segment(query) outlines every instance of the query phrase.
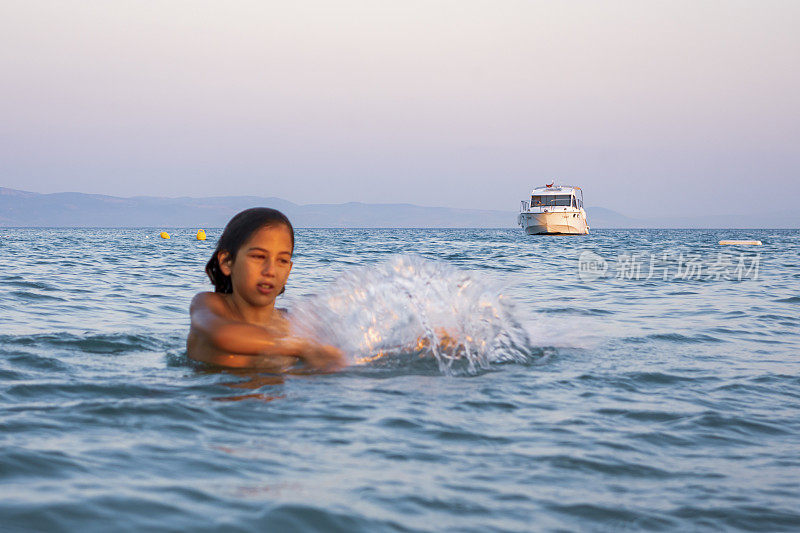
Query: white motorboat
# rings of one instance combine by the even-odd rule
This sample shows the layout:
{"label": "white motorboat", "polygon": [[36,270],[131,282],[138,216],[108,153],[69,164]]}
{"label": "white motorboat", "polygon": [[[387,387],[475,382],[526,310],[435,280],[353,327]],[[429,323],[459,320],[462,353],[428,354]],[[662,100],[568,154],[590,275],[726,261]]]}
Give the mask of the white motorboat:
{"label": "white motorboat", "polygon": [[521,201],[521,211],[518,217],[518,223],[528,235],[549,234],[588,234],[589,230],[585,211],[583,207],[583,195],[581,187],[557,185],[553,183],[533,189],[530,201],[525,200]]}

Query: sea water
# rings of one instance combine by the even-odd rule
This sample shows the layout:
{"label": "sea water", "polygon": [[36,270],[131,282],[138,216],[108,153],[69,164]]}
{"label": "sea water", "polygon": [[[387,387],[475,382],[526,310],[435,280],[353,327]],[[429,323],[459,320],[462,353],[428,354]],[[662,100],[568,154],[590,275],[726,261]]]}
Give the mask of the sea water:
{"label": "sea water", "polygon": [[[340,346],[350,365],[337,374],[280,376],[215,370],[186,360],[188,305],[194,293],[210,289],[203,270],[221,230],[207,227],[208,241],[195,240],[196,229],[2,229],[0,245],[0,530],[399,531],[664,530],[797,530],[800,524],[800,230],[598,230],[587,236],[530,237],[517,230],[298,229],[293,272],[279,306],[288,308],[299,332]],[[721,239],[760,239],[761,247],[721,247]]]}

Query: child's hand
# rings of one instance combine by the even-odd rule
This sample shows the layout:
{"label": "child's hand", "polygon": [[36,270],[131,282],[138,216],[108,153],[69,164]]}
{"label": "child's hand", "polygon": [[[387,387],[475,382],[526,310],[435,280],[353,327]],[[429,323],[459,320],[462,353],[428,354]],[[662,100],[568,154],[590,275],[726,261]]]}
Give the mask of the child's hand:
{"label": "child's hand", "polygon": [[310,340],[304,351],[300,356],[306,366],[312,369],[322,371],[332,372],[340,370],[346,366],[346,360],[341,350],[331,345],[323,345]]}

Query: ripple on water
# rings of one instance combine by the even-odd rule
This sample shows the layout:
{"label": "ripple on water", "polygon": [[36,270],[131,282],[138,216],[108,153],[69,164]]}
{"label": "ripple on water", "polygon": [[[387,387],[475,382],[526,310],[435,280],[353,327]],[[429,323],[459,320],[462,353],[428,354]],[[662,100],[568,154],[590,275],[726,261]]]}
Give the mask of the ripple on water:
{"label": "ripple on water", "polygon": [[57,290],[57,287],[43,282],[26,280],[21,277],[16,277],[12,278],[7,278],[2,281],[4,285],[14,287],[25,289],[30,289],[48,291],[52,291]]}
{"label": "ripple on water", "polygon": [[55,295],[29,291],[11,291],[10,295],[15,298],[20,300],[25,303],[45,301],[52,301],[65,302],[66,299]]}
{"label": "ripple on water", "polygon": [[655,479],[665,479],[684,476],[683,472],[670,472],[642,462],[636,463],[621,460],[615,457],[582,457],[560,454],[551,456],[543,456],[538,458],[557,470],[563,470],[571,472],[578,472],[597,473],[612,476],[616,478],[621,477]]}
{"label": "ripple on water", "polygon": [[82,353],[105,354],[120,354],[135,351],[154,351],[164,347],[165,342],[151,335],[139,334],[116,333],[114,334],[47,334],[25,335],[0,335],[0,343],[7,345],[30,346],[43,349],[59,348]]}
{"label": "ripple on water", "polygon": [[603,529],[614,530],[627,530],[631,529],[651,531],[657,531],[674,529],[678,526],[678,522],[660,513],[646,512],[627,509],[618,505],[602,505],[594,503],[550,503],[546,508],[562,515],[569,521],[573,521],[577,524],[583,523],[579,519],[595,524],[603,524]]}
{"label": "ripple on water", "polygon": [[700,333],[695,335],[686,335],[674,333],[659,333],[636,337],[626,337],[621,340],[627,343],[645,343],[649,341],[666,341],[671,343],[686,344],[724,343],[728,341],[709,335]]}
{"label": "ripple on water", "polygon": [[0,479],[11,481],[18,478],[40,477],[66,479],[76,475],[85,474],[88,470],[88,466],[72,457],[68,453],[58,450],[41,450],[11,445],[0,448]]}
{"label": "ripple on water", "polygon": [[630,410],[615,408],[600,408],[593,411],[598,414],[606,416],[621,416],[632,420],[644,422],[655,422],[660,423],[677,421],[688,415],[682,413],[678,413],[670,411],[645,410]]}
{"label": "ripple on water", "polygon": [[714,411],[709,411],[692,417],[685,422],[693,429],[711,429],[717,432],[723,432],[737,436],[754,437],[764,436],[785,435],[792,434],[789,430],[776,424],[771,423],[764,419],[758,420],[755,414],[742,415],[726,414]]}
{"label": "ripple on water", "polygon": [[262,512],[253,522],[254,530],[258,530],[291,531],[325,531],[346,533],[353,532],[388,531],[406,532],[408,528],[390,520],[382,520],[370,519],[363,516],[349,512],[339,512],[329,509],[309,505],[293,504],[282,504]]}
{"label": "ripple on water", "polygon": [[72,366],[67,363],[62,361],[58,356],[47,356],[21,351],[12,351],[6,356],[5,363],[13,367],[12,371],[24,372],[24,376],[27,377],[30,371],[53,373],[68,373],[72,370]]}
{"label": "ripple on water", "polygon": [[712,507],[697,505],[691,505],[683,506],[671,512],[671,515],[685,520],[686,524],[692,524],[696,527],[708,528],[710,530],[714,530],[731,528],[752,531],[789,531],[796,530],[800,520],[800,514],[796,510],[766,505],[742,505],[740,501],[729,505],[717,505]]}

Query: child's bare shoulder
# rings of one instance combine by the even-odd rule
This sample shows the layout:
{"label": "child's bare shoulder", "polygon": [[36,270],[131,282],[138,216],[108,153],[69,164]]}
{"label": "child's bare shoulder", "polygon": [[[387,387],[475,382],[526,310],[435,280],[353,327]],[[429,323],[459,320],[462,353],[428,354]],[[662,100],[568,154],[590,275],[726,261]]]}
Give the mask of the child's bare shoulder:
{"label": "child's bare shoulder", "polygon": [[193,297],[190,306],[190,313],[196,312],[196,311],[209,310],[222,315],[228,311],[228,305],[224,294],[212,292],[200,292]]}

